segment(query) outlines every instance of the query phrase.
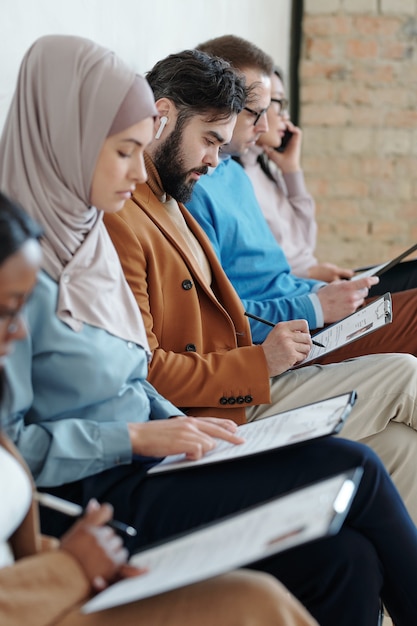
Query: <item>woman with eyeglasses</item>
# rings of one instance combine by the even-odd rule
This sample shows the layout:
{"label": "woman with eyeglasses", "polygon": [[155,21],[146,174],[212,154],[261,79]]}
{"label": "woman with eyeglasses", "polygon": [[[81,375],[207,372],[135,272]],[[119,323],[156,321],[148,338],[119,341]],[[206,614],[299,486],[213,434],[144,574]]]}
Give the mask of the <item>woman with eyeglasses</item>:
{"label": "woman with eyeglasses", "polygon": [[267,112],[267,117],[269,130],[261,134],[256,146],[251,147],[247,153],[240,157],[241,162],[252,181],[258,201],[270,228],[274,236],[284,251],[293,273],[301,277],[312,278],[329,282],[338,279],[351,277],[353,273],[351,269],[342,268],[330,263],[320,263],[315,256],[317,229],[314,200],[305,187],[303,174],[300,164],[302,131],[291,122],[288,111],[288,101],[285,97],[285,91],[281,71],[275,67],[271,79],[271,103]]}

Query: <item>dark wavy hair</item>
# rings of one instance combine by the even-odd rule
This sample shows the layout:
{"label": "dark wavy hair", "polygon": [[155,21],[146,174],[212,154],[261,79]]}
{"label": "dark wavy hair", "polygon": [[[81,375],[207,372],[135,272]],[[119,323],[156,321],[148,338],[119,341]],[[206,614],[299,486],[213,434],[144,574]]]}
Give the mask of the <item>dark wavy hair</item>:
{"label": "dark wavy hair", "polygon": [[17,203],[13,201],[0,191],[0,265],[6,261],[9,257],[19,250],[24,243],[30,239],[34,239],[38,240],[42,235],[42,229]]}
{"label": "dark wavy hair", "polygon": [[155,100],[165,97],[173,101],[179,113],[179,122],[195,115],[206,115],[209,122],[228,118],[232,115],[240,113],[246,101],[245,79],[240,73],[235,71],[228,62],[220,58],[213,57],[203,52],[196,50],[186,50],[182,52],[170,55],[157,63],[146,75],[147,80],[153,91]]}

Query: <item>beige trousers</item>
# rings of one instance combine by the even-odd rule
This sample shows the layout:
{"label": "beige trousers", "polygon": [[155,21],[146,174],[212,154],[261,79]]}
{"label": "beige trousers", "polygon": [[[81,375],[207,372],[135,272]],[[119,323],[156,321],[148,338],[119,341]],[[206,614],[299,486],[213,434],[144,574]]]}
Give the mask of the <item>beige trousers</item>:
{"label": "beige trousers", "polygon": [[307,366],[287,372],[271,380],[271,404],[248,408],[246,413],[248,421],[265,417],[272,414],[353,390],[357,390],[358,398],[339,436],[367,444],[377,453],[384,463],[403,499],[413,520],[417,522],[417,359],[413,356],[406,354],[381,354],[361,357],[334,364]]}
{"label": "beige trousers", "polygon": [[140,601],[91,614],[85,615],[73,610],[65,617],[56,622],[56,626],[237,626],[319,626],[316,622],[290,593],[272,577],[263,573],[240,570],[229,574]]}

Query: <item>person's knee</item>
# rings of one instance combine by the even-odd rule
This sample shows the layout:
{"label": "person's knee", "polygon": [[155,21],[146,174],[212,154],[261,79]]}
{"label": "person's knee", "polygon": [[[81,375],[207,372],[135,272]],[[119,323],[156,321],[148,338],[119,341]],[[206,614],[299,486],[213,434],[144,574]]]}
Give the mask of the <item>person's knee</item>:
{"label": "person's knee", "polygon": [[364,444],[363,441],[355,441],[343,437],[343,430],[339,437],[324,441],[327,445],[328,451],[326,458],[330,464],[330,460],[339,459],[345,464],[346,468],[354,466],[363,466],[366,464],[375,469],[382,469],[383,465],[378,455],[369,446]]}
{"label": "person's knee", "polygon": [[[395,373],[395,377],[404,379],[409,382],[413,389],[413,397],[417,390],[412,383],[417,379],[417,357],[412,354],[406,353],[393,353],[391,354],[383,355],[386,363],[390,362],[391,371]],[[387,385],[389,385],[389,381],[387,381]]]}
{"label": "person's knee", "polygon": [[417,432],[412,429],[407,425],[400,422],[391,421],[387,425],[385,429],[361,440],[361,442],[372,448],[377,455],[383,462],[390,475],[398,472],[402,472],[404,468],[408,468],[412,474],[412,466],[417,454]]}
{"label": "person's knee", "polygon": [[[318,626],[316,621],[311,617],[307,611],[291,593],[271,575],[263,572],[252,572],[240,571],[233,574],[236,584],[235,590],[237,595],[236,609],[238,613],[236,623],[241,626]],[[229,580],[229,585],[233,581]]]}
{"label": "person's knee", "polygon": [[417,482],[414,469],[415,461],[417,454],[417,432],[408,426],[404,424],[392,421],[388,424],[385,430],[364,439],[362,442],[372,447],[384,464],[403,500],[409,513],[415,522],[417,522]]}

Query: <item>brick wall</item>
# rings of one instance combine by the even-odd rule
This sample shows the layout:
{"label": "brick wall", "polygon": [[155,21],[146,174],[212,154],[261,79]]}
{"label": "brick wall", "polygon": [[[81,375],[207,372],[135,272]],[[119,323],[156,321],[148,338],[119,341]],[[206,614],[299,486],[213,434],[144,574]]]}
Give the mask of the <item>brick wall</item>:
{"label": "brick wall", "polygon": [[318,258],[352,266],[385,261],[417,241],[417,0],[305,0],[300,71],[300,124],[304,131],[303,154],[302,161],[308,187],[316,199],[319,227]]}

